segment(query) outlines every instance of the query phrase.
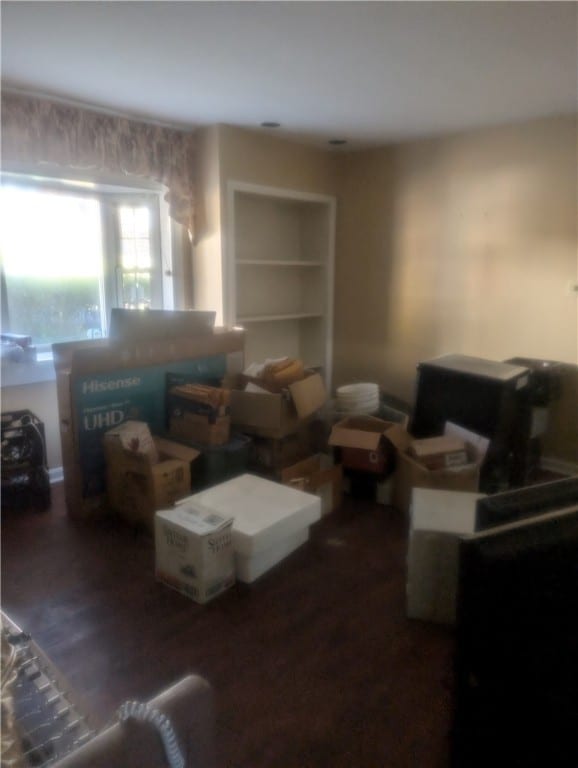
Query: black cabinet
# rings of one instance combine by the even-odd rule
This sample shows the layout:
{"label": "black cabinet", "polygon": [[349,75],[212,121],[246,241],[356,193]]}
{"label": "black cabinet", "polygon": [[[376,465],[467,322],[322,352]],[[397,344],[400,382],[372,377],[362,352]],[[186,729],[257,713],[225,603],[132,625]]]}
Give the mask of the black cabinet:
{"label": "black cabinet", "polygon": [[490,493],[525,484],[525,467],[526,443],[529,430],[530,406],[529,369],[522,366],[454,354],[418,364],[415,404],[409,430],[415,437],[420,438],[441,434],[447,421],[453,422],[490,440],[489,450],[481,470],[480,491]]}

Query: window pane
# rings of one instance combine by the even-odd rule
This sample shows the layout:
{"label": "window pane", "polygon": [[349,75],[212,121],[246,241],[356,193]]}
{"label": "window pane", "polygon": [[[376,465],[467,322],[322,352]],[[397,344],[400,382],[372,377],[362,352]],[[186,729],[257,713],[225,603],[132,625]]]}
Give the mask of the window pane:
{"label": "window pane", "polygon": [[135,241],[135,245],[137,254],[137,264],[140,269],[150,269],[152,265],[151,260],[150,247],[150,243],[148,239],[139,239]]}
{"label": "window pane", "polygon": [[129,270],[134,269],[137,265],[137,260],[136,245],[134,239],[121,239],[121,262],[123,269],[127,269]]}
{"label": "window pane", "polygon": [[150,230],[149,209],[145,206],[121,206],[119,211],[120,215],[121,238],[148,238]]}
{"label": "window pane", "polygon": [[5,185],[0,190],[0,203],[2,210],[2,227],[0,233],[0,256],[6,279],[8,312],[8,328],[11,332],[31,335],[35,344],[43,344],[102,335],[102,244],[100,206],[98,200],[87,197],[22,188]]}
{"label": "window pane", "polygon": [[149,272],[136,272],[124,272],[122,276],[122,307],[129,309],[139,308],[138,309],[150,308],[152,303],[151,288],[151,276]]}

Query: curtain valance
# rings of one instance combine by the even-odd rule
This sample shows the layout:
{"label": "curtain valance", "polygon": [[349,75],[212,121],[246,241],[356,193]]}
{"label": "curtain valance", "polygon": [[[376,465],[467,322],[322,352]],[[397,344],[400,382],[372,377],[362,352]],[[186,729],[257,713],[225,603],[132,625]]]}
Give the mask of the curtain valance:
{"label": "curtain valance", "polygon": [[5,92],[2,96],[2,152],[3,166],[6,162],[25,163],[53,163],[73,169],[101,170],[157,180],[168,188],[166,198],[173,218],[193,232],[194,204],[193,169],[194,165],[194,135],[187,132],[33,97]]}

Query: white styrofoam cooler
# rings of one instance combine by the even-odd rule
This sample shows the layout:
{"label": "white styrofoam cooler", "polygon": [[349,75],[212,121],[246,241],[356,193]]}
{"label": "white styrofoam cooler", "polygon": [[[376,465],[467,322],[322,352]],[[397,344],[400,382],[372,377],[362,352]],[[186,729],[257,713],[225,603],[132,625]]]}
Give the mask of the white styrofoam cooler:
{"label": "white styrofoam cooler", "polygon": [[260,552],[252,556],[246,556],[235,553],[235,569],[237,580],[250,584],[290,554],[297,549],[309,539],[309,528],[307,527],[281,540],[267,549]]}
{"label": "white styrofoam cooler", "polygon": [[475,514],[476,502],[483,495],[467,492],[414,488],[412,492],[411,517],[407,567],[407,617],[447,624],[455,624],[459,557],[459,542],[462,537],[473,534],[475,530]]}
{"label": "white styrofoam cooler", "polygon": [[237,577],[239,581],[252,582],[309,539],[309,526],[321,518],[321,500],[318,496],[249,474],[244,474],[196,494],[178,503],[185,503],[190,499],[226,517],[233,517],[234,521],[232,531]]}

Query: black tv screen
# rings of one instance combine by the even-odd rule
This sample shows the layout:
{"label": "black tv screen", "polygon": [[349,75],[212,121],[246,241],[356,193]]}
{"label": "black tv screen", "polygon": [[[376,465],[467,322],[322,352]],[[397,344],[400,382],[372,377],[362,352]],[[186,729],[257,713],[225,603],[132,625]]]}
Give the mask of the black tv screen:
{"label": "black tv screen", "polygon": [[576,768],[578,764],[578,505],[480,532],[460,543],[460,555],[455,666],[455,708],[452,741],[452,768]]}
{"label": "black tv screen", "polygon": [[477,501],[476,510],[475,530],[480,531],[490,528],[503,525],[572,505],[578,502],[578,477],[567,477],[518,489],[486,496]]}

